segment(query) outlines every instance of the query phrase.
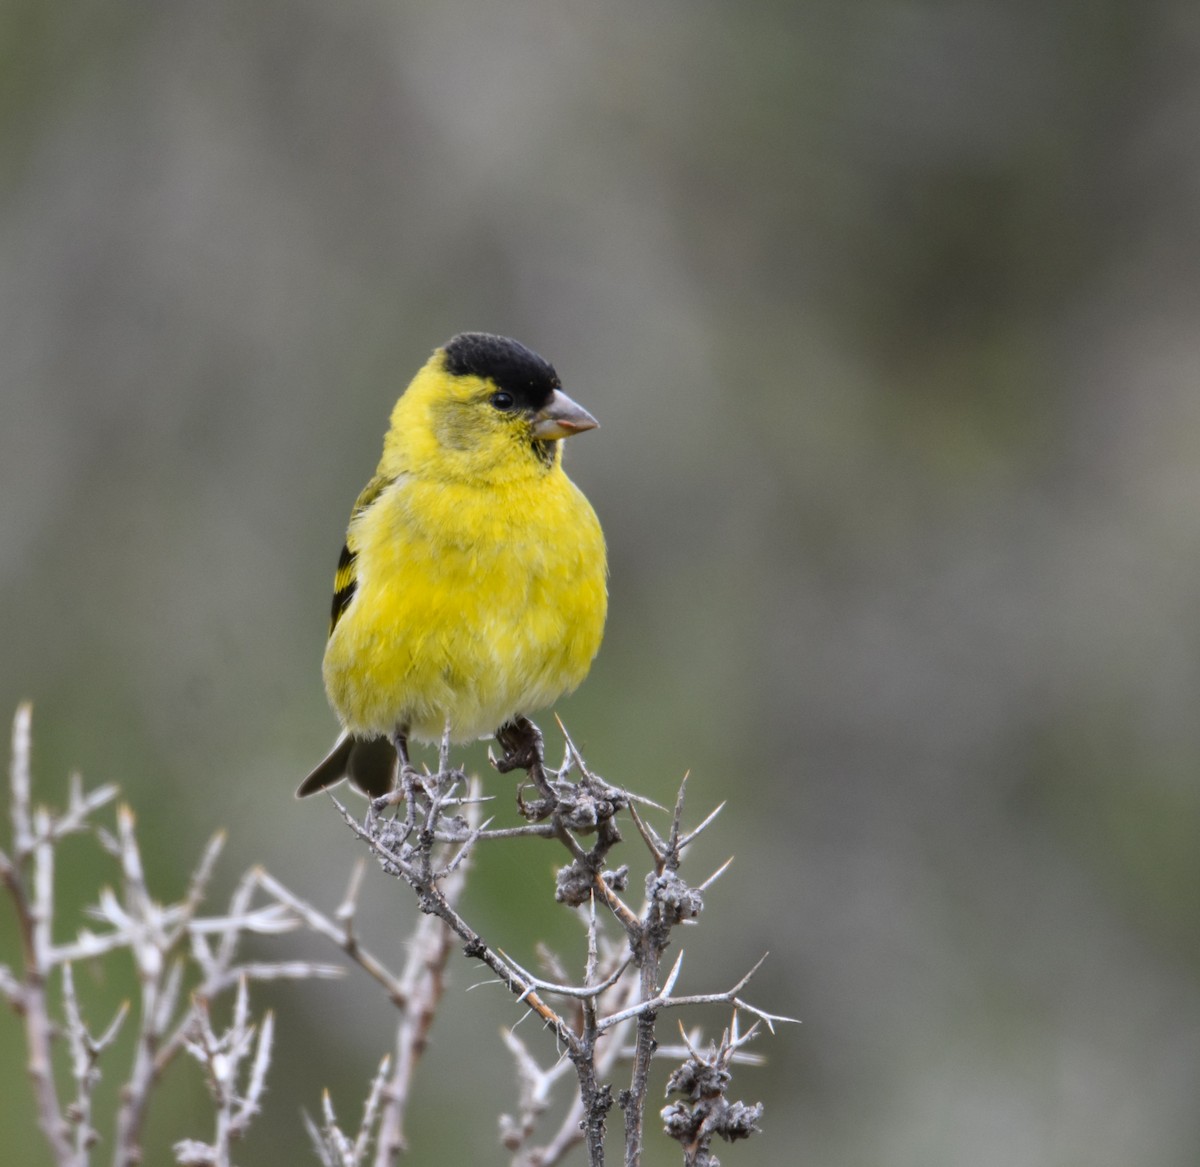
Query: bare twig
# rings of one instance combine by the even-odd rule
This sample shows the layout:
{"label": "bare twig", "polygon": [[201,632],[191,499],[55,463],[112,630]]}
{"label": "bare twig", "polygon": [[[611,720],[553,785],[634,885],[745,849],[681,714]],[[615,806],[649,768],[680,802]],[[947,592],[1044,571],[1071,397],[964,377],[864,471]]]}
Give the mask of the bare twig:
{"label": "bare twig", "polygon": [[323,1125],[318,1128],[308,1115],[304,1114],[304,1121],[318,1157],[324,1167],[364,1167],[371,1142],[376,1137],[382,1101],[387,1087],[391,1058],[384,1056],[370,1086],[359,1128],[353,1140],[346,1136],[338,1125],[331,1098],[327,1090],[323,1095],[322,1104]]}
{"label": "bare twig", "polygon": [[91,1122],[91,1105],[93,1092],[99,1080],[98,1062],[101,1054],[114,1040],[129,1012],[128,1001],[122,1004],[107,1029],[97,1038],[92,1037],[83,1019],[76,994],[71,965],[65,963],[62,967],[63,996],[67,1038],[71,1053],[72,1075],[76,1085],[75,1099],[68,1109],[67,1116],[75,1128],[74,1145],[76,1161],[86,1164],[88,1151],[100,1138]]}
{"label": "bare twig", "polygon": [[[394,1068],[382,1097],[375,1167],[387,1167],[396,1160],[405,1146],[404,1119],[416,1065],[426,1048],[428,1037],[444,988],[444,972],[452,946],[452,933],[444,920],[427,915],[419,923],[414,933],[401,979],[405,1003],[397,1030]],[[465,885],[468,844],[463,847],[459,857],[451,861],[442,882],[442,894],[449,905],[456,903]],[[476,831],[479,811],[476,799],[467,808],[467,828]],[[448,730],[441,748],[441,770],[448,772]],[[470,790],[477,796],[478,786],[472,782]]]}
{"label": "bare twig", "polygon": [[[268,1011],[259,1027],[251,1023],[247,979],[241,978],[235,1000],[231,1025],[219,1036],[212,1028],[208,1002],[202,997],[195,997],[184,1045],[187,1052],[205,1068],[208,1087],[216,1110],[214,1137],[212,1143],[184,1140],[175,1145],[176,1161],[186,1167],[231,1167],[230,1150],[232,1143],[244,1136],[251,1120],[259,1109],[269,1062],[274,1030],[273,1015]],[[244,1089],[240,1086],[244,1062],[250,1060]]]}
{"label": "bare twig", "polygon": [[[312,930],[329,939],[377,981],[400,1012],[394,1056],[389,1061],[385,1079],[377,1085],[370,1114],[353,1143],[339,1130],[329,1097],[324,1103],[324,1124],[319,1128],[306,1117],[309,1132],[324,1162],[353,1165],[365,1162],[367,1135],[375,1139],[375,1165],[384,1167],[395,1162],[405,1148],[404,1119],[416,1066],[425,1048],[444,986],[443,973],[456,934],[447,924],[443,913],[451,913],[464,885],[467,858],[480,835],[478,786],[472,783],[465,799],[456,794],[465,776],[448,768],[449,739],[442,742],[443,769],[436,775],[416,776],[415,771],[405,777],[399,797],[377,800],[380,808],[403,804],[405,817],[401,824],[379,818],[374,807],[368,813],[366,827],[361,827],[337,799],[331,799],[345,819],[387,865],[409,869],[411,859],[419,854],[407,841],[419,828],[424,850],[411,874],[432,889],[443,911],[425,916],[418,924],[407,946],[408,954],[403,971],[397,975],[358,942],[354,925],[363,865],[356,865],[345,897],[332,918],[312,906],[261,869],[256,877],[264,891],[297,915]],[[436,845],[457,844],[454,854],[433,854]],[[466,809],[465,817],[449,814],[460,806]]]}
{"label": "bare twig", "polygon": [[602,1031],[628,1018],[635,1017],[648,1010],[657,1011],[667,1008],[717,1004],[732,1004],[758,1018],[773,1032],[775,1023],[798,1023],[797,1019],[767,1013],[744,1001],[738,995],[765,960],[766,954],[731,988],[723,992],[672,997],[670,993],[682,963],[683,953],[681,952],[662,990],[650,998],[646,998],[627,1010],[607,1016],[600,1025]]}
{"label": "bare twig", "polygon": [[256,879],[263,890],[300,917],[309,929],[328,938],[377,981],[382,985],[390,999],[399,1007],[403,1008],[407,1005],[406,990],[400,980],[375,956],[360,945],[354,933],[354,905],[356,901],[348,895],[337,911],[340,925],[292,892],[265,870],[260,868],[256,870]]}
{"label": "bare twig", "polygon": [[[242,1133],[255,1112],[264,1089],[271,1030],[269,1019],[262,1024],[243,1092],[218,1075],[228,1069],[230,1053],[246,1057],[246,985],[249,981],[341,975],[341,969],[302,961],[238,961],[239,942],[245,934],[274,935],[299,927],[300,917],[278,901],[256,908],[251,901],[258,884],[253,870],[241,879],[225,915],[201,918],[198,913],[225,837],[220,831],[207,843],[180,902],[162,904],[152,896],[146,882],[131,809],[117,809],[115,830],[109,832],[94,821],[96,813],[116,796],[115,786],[86,791],[77,775],[70,777],[66,809],[59,814],[33,805],[30,766],[30,707],[22,705],[14,719],[10,810],[11,838],[0,854],[0,880],[14,909],[22,955],[20,970],[0,967],[0,993],[22,1017],[39,1123],[59,1167],[86,1167],[97,1137],[92,1112],[95,1087],[118,1030],[129,1017],[136,1028],[133,1057],[119,1095],[112,1154],[115,1167],[131,1167],[142,1162],[141,1131],[155,1085],[177,1054],[186,1048],[209,1050],[214,1079],[226,1091],[228,1104],[212,1144],[180,1143],[180,1162],[224,1162],[227,1144]],[[102,923],[101,931],[79,930],[73,943],[53,944],[56,847],[66,836],[88,830],[119,866],[119,890],[101,889],[88,914]],[[70,963],[130,951],[138,981],[137,1001],[122,1006],[108,1028],[95,1038],[87,1028]],[[219,1038],[206,1029],[196,1038],[197,1010],[239,984],[236,1029]],[[64,1110],[56,1090],[51,1039],[57,1032],[65,1036],[74,1096]],[[62,968],[62,1020],[52,1018],[46,987],[55,968]],[[195,1005],[179,1011],[186,980],[192,979]]]}
{"label": "bare twig", "polygon": [[[54,1079],[51,1054],[52,1025],[47,1003],[47,981],[51,967],[50,955],[53,870],[53,843],[49,836],[47,813],[31,810],[31,707],[27,702],[18,707],[13,726],[10,776],[12,837],[11,857],[6,857],[0,871],[15,910],[22,951],[23,974],[18,991],[10,975],[6,995],[16,1005],[24,1023],[27,1053],[27,1070],[32,1083],[37,1105],[38,1123],[49,1144],[56,1163],[64,1165],[80,1162],[70,1139],[70,1130],[62,1111]],[[25,877],[31,858],[34,866],[34,892],[30,896]]]}

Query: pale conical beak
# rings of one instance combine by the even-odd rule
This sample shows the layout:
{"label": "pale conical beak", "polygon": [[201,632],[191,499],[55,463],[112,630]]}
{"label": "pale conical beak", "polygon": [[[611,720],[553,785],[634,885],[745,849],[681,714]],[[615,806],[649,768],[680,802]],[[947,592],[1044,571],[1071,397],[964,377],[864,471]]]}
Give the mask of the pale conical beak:
{"label": "pale conical beak", "polygon": [[547,404],[534,415],[533,434],[537,440],[550,440],[561,439],[594,428],[599,424],[591,414],[560,390],[556,389]]}

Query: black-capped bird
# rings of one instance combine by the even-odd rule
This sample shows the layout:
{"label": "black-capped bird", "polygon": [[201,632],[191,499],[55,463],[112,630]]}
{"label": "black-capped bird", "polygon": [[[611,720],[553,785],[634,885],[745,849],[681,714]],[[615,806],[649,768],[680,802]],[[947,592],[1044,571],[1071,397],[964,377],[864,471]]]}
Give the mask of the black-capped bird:
{"label": "black-capped bird", "polygon": [[309,795],[348,777],[370,796],[386,794],[394,785],[398,747],[406,766],[408,739],[466,741],[509,727],[575,688],[587,673],[601,641],[607,606],[605,544],[594,509],[562,470],[562,439],[596,426],[596,420],[563,392],[557,372],[546,360],[514,340],[483,333],[463,333],[439,348],[406,388],[393,409],[378,469],[354,505],[335,578],[330,631],[322,664],[326,692],[344,730],[330,753],[299,786],[297,796]]}

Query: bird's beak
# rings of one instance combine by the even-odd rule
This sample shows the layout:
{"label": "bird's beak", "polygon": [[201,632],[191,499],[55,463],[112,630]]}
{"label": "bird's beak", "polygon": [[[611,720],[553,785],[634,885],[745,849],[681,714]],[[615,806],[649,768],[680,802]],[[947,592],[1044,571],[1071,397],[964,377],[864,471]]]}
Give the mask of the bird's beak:
{"label": "bird's beak", "polygon": [[547,404],[533,416],[533,434],[536,439],[543,440],[561,439],[589,429],[596,428],[599,424],[591,414],[561,391],[556,388]]}

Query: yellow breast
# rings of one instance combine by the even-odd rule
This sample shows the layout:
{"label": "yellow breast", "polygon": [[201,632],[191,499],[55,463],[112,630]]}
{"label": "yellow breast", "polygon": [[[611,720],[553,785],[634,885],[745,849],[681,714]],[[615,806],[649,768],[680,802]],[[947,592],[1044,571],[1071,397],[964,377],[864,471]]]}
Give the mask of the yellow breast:
{"label": "yellow breast", "polygon": [[572,689],[583,679],[600,645],[606,611],[606,560],[602,533],[590,504],[557,465],[548,474],[503,485],[432,481],[403,474],[352,520],[347,542],[355,557],[357,588],[329,638],[322,668],[329,699],[347,729],[358,735],[392,734],[399,725],[421,740],[439,740],[448,720],[456,742],[485,735],[517,714],[534,713]]}

